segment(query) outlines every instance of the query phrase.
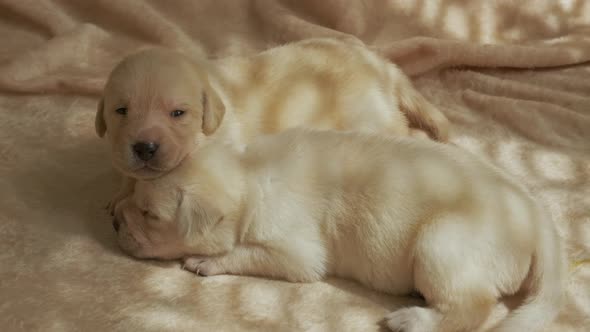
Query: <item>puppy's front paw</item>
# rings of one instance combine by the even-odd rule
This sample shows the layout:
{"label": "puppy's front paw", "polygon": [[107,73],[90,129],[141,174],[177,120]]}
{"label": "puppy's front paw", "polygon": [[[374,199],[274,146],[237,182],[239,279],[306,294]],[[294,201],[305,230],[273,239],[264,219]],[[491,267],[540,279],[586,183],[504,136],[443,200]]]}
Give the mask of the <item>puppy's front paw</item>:
{"label": "puppy's front paw", "polygon": [[118,203],[113,200],[110,200],[105,207],[105,210],[112,216],[114,216],[116,207]]}
{"label": "puppy's front paw", "polygon": [[219,258],[202,256],[191,256],[183,259],[183,269],[193,272],[198,275],[203,276],[211,276],[215,275],[224,274],[225,272],[219,263]]}
{"label": "puppy's front paw", "polygon": [[118,194],[107,204],[108,205],[104,208],[111,214],[109,215],[114,216],[117,207],[127,196],[128,195]]}
{"label": "puppy's front paw", "polygon": [[131,196],[134,192],[135,180],[128,178],[124,178],[122,185],[118,192],[114,196],[111,201],[107,204],[106,209],[112,216],[116,213],[116,208],[120,205],[122,201]]}
{"label": "puppy's front paw", "polygon": [[419,307],[412,307],[400,309],[389,314],[385,318],[387,326],[393,331],[398,332],[424,332],[435,331],[440,320],[440,314],[436,312],[432,309]]}

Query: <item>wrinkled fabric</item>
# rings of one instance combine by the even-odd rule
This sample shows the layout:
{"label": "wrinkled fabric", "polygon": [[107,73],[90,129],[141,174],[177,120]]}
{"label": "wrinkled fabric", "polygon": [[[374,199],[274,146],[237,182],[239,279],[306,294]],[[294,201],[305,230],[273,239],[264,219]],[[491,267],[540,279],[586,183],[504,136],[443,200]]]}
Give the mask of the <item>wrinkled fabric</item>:
{"label": "wrinkled fabric", "polygon": [[[214,58],[238,54],[252,54],[282,43],[310,37],[358,38],[411,75],[418,89],[452,121],[451,144],[460,145],[514,175],[546,206],[566,243],[571,266],[565,307],[549,331],[590,331],[590,243],[590,64],[590,0],[497,0],[392,0],[368,1],[346,0],[243,0],[157,1],[121,0],[0,0],[0,226],[0,324],[2,331],[133,331],[386,331],[381,318],[390,311],[420,301],[373,292],[351,282],[334,280],[305,285],[256,278],[228,276],[201,278],[182,270],[177,262],[136,261],[122,254],[116,245],[110,219],[103,208],[117,188],[118,178],[110,165],[106,144],[94,134],[94,114],[99,94],[111,67],[127,54],[152,45],[162,45],[192,54]],[[505,307],[499,305],[491,322],[505,314]]]}

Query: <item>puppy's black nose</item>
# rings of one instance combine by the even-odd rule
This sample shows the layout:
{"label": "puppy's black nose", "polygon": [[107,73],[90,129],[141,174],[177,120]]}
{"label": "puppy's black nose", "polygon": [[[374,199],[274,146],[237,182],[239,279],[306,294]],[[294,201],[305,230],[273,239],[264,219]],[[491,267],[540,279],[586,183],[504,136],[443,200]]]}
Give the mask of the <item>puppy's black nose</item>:
{"label": "puppy's black nose", "polygon": [[117,219],[113,219],[112,225],[116,232],[118,232],[120,225],[118,220]]}
{"label": "puppy's black nose", "polygon": [[152,142],[137,142],[139,143],[135,143],[132,147],[135,154],[138,158],[144,161],[148,161],[148,160],[152,159],[159,147],[158,143]]}

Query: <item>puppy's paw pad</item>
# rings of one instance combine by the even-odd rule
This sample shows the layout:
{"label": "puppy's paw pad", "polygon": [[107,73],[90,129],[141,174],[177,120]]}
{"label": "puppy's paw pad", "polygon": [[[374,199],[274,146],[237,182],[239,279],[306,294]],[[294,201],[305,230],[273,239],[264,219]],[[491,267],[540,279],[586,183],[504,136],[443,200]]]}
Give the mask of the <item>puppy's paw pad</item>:
{"label": "puppy's paw pad", "polygon": [[385,318],[387,326],[393,331],[400,332],[424,332],[435,331],[437,326],[440,321],[440,314],[429,308],[413,307],[398,310],[389,314]]}

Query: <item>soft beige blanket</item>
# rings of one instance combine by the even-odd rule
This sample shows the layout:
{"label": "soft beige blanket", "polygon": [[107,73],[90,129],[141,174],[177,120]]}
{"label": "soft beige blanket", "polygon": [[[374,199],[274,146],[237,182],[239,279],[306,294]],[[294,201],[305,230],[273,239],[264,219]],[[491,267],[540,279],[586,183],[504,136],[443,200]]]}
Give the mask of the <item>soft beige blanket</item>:
{"label": "soft beige blanket", "polygon": [[590,264],[582,262],[590,257],[590,64],[590,0],[381,0],[369,1],[347,0],[198,0],[145,1],[135,0],[0,0],[0,331],[180,331],[383,331],[381,316],[415,300],[376,293],[349,282],[337,280],[311,284],[294,284],[257,278],[226,276],[202,278],[181,270],[179,264],[136,261],[125,256],[117,249],[109,218],[103,208],[115,190],[118,180],[108,161],[105,145],[94,135],[93,118],[98,95],[111,66],[125,55],[148,45],[158,44],[215,57],[251,53],[288,41],[310,37],[355,35],[379,52],[401,65],[428,99],[441,108],[453,123],[452,142],[487,158],[519,178],[549,208],[562,236],[567,240],[572,267],[566,307],[550,331],[590,331]]}

